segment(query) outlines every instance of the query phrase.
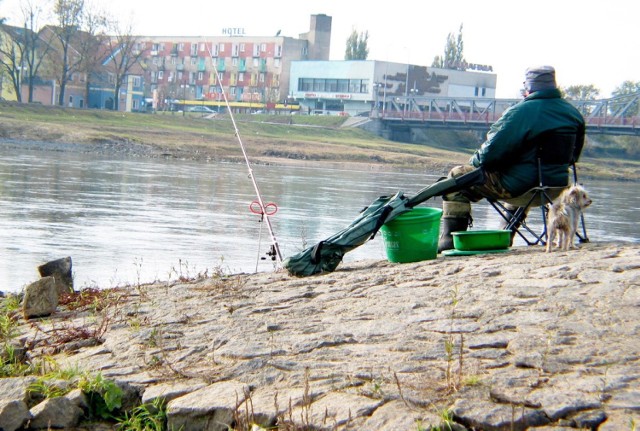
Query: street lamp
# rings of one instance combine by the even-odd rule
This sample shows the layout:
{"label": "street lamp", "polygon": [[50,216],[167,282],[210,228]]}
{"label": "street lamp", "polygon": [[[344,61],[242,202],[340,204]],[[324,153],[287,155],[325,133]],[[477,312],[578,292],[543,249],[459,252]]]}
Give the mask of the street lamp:
{"label": "street lamp", "polygon": [[411,105],[412,101],[415,103],[414,99],[417,95],[418,91],[415,87],[415,81],[414,84],[414,88],[410,89],[411,96],[411,100],[407,100],[408,106],[408,115],[411,115]]}

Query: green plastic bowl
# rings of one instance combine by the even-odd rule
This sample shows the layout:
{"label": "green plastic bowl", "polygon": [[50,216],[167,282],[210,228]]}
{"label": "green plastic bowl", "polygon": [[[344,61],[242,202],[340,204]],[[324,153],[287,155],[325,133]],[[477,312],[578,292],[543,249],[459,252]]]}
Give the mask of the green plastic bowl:
{"label": "green plastic bowl", "polygon": [[489,250],[496,250],[505,249],[510,247],[511,231],[507,230],[472,230],[468,231],[460,231],[452,233],[454,246],[456,250],[466,251]]}

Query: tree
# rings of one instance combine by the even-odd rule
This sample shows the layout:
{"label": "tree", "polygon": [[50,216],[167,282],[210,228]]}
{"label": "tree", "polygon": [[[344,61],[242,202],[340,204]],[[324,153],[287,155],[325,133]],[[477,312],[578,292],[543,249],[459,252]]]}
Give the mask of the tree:
{"label": "tree", "polygon": [[591,84],[589,85],[575,85],[564,88],[563,91],[565,95],[568,99],[575,100],[596,100],[600,94],[600,90]]}
{"label": "tree", "polygon": [[457,70],[466,70],[466,63],[463,52],[464,50],[464,44],[462,36],[463,24],[461,24],[457,36],[452,33],[448,34],[445,46],[443,57],[435,56],[431,66],[433,67]]}
{"label": "tree", "polygon": [[73,74],[80,63],[81,59],[72,46],[72,42],[79,31],[83,20],[84,0],[55,0],[54,11],[58,21],[56,26],[53,30],[58,43],[60,50],[58,77],[60,89],[58,103],[61,107],[64,105],[66,85],[71,79]]}
{"label": "tree", "polygon": [[22,85],[26,82],[28,86],[28,103],[33,101],[34,82],[42,62],[46,57],[50,49],[50,44],[37,28],[38,19],[42,12],[41,7],[33,2],[27,0],[21,4],[21,9],[24,20],[23,28],[0,24],[0,28],[4,37],[0,44],[0,65],[5,73],[11,80],[18,103],[22,101]]}
{"label": "tree", "polygon": [[85,31],[79,34],[78,49],[80,57],[80,61],[78,65],[79,70],[86,75],[85,86],[85,100],[89,103],[90,88],[94,78],[101,71],[104,58],[104,48],[108,43],[108,38],[105,33],[108,25],[108,20],[105,14],[90,8],[85,11],[84,26]]}
{"label": "tree", "polygon": [[357,30],[354,28],[346,43],[345,60],[366,60],[369,54],[368,43],[368,37],[369,39],[368,31],[362,32],[358,34]]}
{"label": "tree", "polygon": [[614,115],[620,115],[627,117],[638,115],[640,111],[640,103],[637,101],[640,96],[640,81],[632,82],[634,81],[624,81],[620,86],[615,88],[611,95],[616,99],[610,105],[610,109]]}
{"label": "tree", "polygon": [[120,90],[136,67],[141,67],[141,59],[143,55],[143,51],[138,49],[138,39],[132,34],[132,26],[128,25],[124,31],[119,28],[116,24],[115,31],[115,36],[109,39],[109,54],[108,61],[111,66],[114,79],[114,104],[113,109],[117,111],[119,108],[119,96]]}

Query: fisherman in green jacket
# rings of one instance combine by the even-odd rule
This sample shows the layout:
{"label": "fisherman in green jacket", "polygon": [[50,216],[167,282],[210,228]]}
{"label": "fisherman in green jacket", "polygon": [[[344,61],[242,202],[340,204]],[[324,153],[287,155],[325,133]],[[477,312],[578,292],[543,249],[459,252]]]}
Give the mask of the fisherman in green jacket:
{"label": "fisherman in green jacket", "polygon": [[524,85],[524,99],[504,112],[500,119],[491,126],[486,140],[471,158],[469,165],[454,167],[449,173],[449,177],[457,177],[479,167],[484,170],[484,182],[461,191],[443,196],[442,228],[438,248],[438,252],[453,248],[452,232],[465,231],[472,223],[470,202],[476,202],[484,198],[502,200],[517,197],[539,184],[538,171],[538,157],[542,159],[542,178],[544,185],[553,187],[566,186],[569,182],[569,166],[578,160],[585,141],[585,121],[579,111],[562,97],[555,80],[555,69],[550,66],[527,68]]}

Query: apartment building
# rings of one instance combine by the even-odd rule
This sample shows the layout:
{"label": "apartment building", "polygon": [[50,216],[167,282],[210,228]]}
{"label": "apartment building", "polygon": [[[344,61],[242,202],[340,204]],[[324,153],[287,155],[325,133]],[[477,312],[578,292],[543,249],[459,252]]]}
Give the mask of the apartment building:
{"label": "apartment building", "polygon": [[145,94],[150,95],[156,109],[161,109],[170,104],[181,108],[200,103],[212,106],[222,106],[226,97],[233,108],[249,110],[253,107],[271,107],[287,101],[290,93],[289,85],[291,62],[302,60],[329,60],[332,17],[322,14],[311,16],[309,31],[294,38],[276,34],[272,36],[247,36],[242,28],[223,29],[220,36],[180,37],[140,36],[138,48],[143,53]]}

